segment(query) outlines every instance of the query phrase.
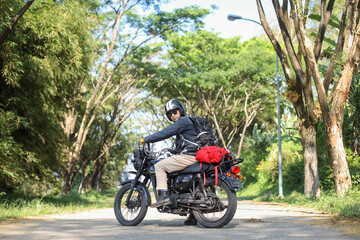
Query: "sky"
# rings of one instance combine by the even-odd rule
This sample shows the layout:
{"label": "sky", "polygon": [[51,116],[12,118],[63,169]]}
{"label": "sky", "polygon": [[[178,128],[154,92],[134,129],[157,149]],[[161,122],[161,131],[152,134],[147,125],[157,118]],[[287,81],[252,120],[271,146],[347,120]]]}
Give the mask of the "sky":
{"label": "sky", "polygon": [[[243,20],[229,21],[227,18],[228,14],[233,14],[241,16],[244,18],[251,19],[260,22],[256,2],[255,0],[174,0],[169,4],[161,6],[161,10],[170,11],[173,9],[193,5],[198,5],[204,8],[210,9],[211,5],[215,5],[219,8],[213,11],[215,12],[206,17],[204,21],[206,30],[212,30],[220,34],[221,37],[226,38],[241,36],[241,41],[249,40],[252,37],[256,37],[265,33],[262,27],[255,23]],[[267,18],[270,23],[275,21],[275,15],[271,0],[263,0],[262,3]]]}

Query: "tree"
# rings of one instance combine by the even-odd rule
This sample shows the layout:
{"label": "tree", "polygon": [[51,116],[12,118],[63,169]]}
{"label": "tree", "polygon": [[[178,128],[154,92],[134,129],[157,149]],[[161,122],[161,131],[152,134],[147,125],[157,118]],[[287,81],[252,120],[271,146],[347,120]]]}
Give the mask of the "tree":
{"label": "tree", "polygon": [[198,115],[207,117],[216,130],[219,144],[225,147],[233,149],[240,156],[244,136],[247,129],[261,110],[270,106],[274,103],[269,96],[273,93],[274,81],[272,81],[275,58],[271,45],[261,39],[253,39],[243,44],[239,43],[239,38],[224,39],[213,33],[205,31],[199,31],[182,35],[175,34],[168,37],[167,53],[165,57],[166,67],[162,75],[158,75],[158,79],[166,80],[157,94],[166,100],[170,98],[182,98],[186,104],[188,114]]}
{"label": "tree", "polygon": [[[112,9],[103,16],[111,21],[105,21],[103,28],[98,29],[99,32],[103,33],[102,38],[104,43],[99,50],[100,53],[98,65],[94,71],[95,75],[90,82],[79,82],[83,92],[79,91],[75,95],[78,97],[77,102],[65,115],[65,120],[62,125],[68,137],[72,137],[73,142],[68,147],[65,152],[67,156],[67,165],[63,176],[62,187],[62,194],[71,194],[72,190],[72,181],[75,170],[81,160],[81,152],[91,127],[95,119],[106,102],[113,97],[116,104],[113,105],[114,109],[112,117],[112,121],[117,121],[117,130],[126,118],[136,108],[136,102],[133,94],[140,91],[136,87],[143,86],[151,75],[141,77],[146,80],[140,84],[138,84],[139,77],[136,72],[134,74],[135,66],[128,59],[151,40],[171,30],[179,30],[184,28],[190,23],[200,23],[200,18],[209,12],[208,11],[197,7],[190,7],[176,10],[172,13],[162,12],[160,11],[146,17],[142,17],[134,11],[135,6],[149,7],[160,1],[152,1],[124,0],[117,3],[108,2],[107,9]],[[100,155],[96,157],[97,163],[100,159],[101,152],[110,148],[106,147],[98,151]],[[98,171],[97,168],[93,170],[93,180]],[[107,145],[103,139],[100,146]],[[147,61],[142,55],[142,61]],[[86,106],[82,109],[81,107],[82,103]],[[127,113],[124,114],[125,109]]]}
{"label": "tree", "polygon": [[[306,30],[306,25],[311,4],[308,0],[304,2],[297,0],[283,1],[282,7],[278,0],[273,0],[273,4],[284,43],[284,47],[282,47],[267,23],[261,0],[257,0],[257,4],[260,18],[265,31],[281,60],[288,86],[287,94],[294,106],[299,119],[299,127],[303,144],[305,167],[305,194],[319,197],[320,193],[318,176],[315,138],[316,132],[316,127],[321,116],[323,120],[334,174],[335,189],[339,195],[343,195],[351,186],[351,180],[347,163],[347,158],[344,149],[342,131],[344,111],[354,70],[359,58],[359,33],[360,29],[357,19],[359,1],[344,1],[337,43],[330,60],[325,74],[321,75],[318,64],[321,57],[325,35],[332,13],[335,1],[321,1],[321,18],[315,42],[311,43],[309,35]],[[317,102],[314,98],[312,83],[316,86]],[[294,42],[298,42],[298,48],[294,47]],[[337,77],[335,72],[340,71]]]}
{"label": "tree", "polygon": [[[21,19],[7,39],[1,46],[0,57],[0,117],[1,121],[0,134],[0,178],[6,192],[25,182],[38,183],[45,185],[56,182],[56,176],[60,175],[63,164],[62,151],[65,140],[64,135],[59,123],[62,119],[62,113],[67,110],[67,103],[72,101],[72,93],[77,79],[82,79],[88,73],[92,55],[92,41],[88,29],[93,24],[87,12],[77,1],[68,1],[64,4],[60,4],[53,1],[36,1]],[[16,10],[22,6],[18,3],[12,7]]]}

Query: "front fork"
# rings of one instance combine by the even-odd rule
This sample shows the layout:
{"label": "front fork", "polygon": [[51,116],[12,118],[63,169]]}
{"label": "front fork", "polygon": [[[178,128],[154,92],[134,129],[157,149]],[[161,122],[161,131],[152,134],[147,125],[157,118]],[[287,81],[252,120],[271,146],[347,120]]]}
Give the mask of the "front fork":
{"label": "front fork", "polygon": [[156,180],[155,173],[151,173],[150,176],[150,178],[153,190],[155,197],[156,201],[157,200],[159,196],[156,190]]}
{"label": "front fork", "polygon": [[[141,176],[141,169],[139,169],[136,174],[135,178],[134,179],[131,183],[131,188],[127,197],[125,201],[125,206],[129,207],[128,206],[134,190],[135,189],[139,187],[142,188],[144,188],[142,183],[139,182],[139,180]],[[144,181],[142,182],[145,184],[149,181],[148,177],[145,177]],[[143,189],[141,190],[144,190],[144,195],[146,195],[148,191],[147,192]]]}

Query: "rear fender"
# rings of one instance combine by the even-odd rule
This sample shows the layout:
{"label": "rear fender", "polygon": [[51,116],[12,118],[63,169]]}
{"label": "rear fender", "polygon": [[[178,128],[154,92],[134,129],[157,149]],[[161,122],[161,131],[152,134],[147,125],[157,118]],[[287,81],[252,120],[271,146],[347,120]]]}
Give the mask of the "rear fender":
{"label": "rear fender", "polygon": [[[151,204],[151,198],[150,193],[148,189],[142,182],[138,182],[136,188],[138,190],[143,192],[145,197],[145,201],[147,204],[147,206],[150,206]],[[131,179],[128,179],[130,180],[127,180],[121,183],[121,185],[124,185],[128,183],[131,183],[135,180]]]}
{"label": "rear fender", "polygon": [[220,178],[219,176],[219,180],[223,181],[230,189],[231,190],[235,192],[236,191],[240,191],[243,187],[241,181],[238,179],[231,178],[224,175],[223,174]]}

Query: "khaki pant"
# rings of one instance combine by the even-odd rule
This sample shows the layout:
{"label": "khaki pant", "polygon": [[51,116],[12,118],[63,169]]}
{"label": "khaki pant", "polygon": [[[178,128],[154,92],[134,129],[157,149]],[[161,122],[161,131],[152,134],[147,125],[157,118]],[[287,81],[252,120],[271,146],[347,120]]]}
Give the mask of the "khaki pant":
{"label": "khaki pant", "polygon": [[192,156],[184,154],[179,154],[181,155],[175,155],[168,158],[162,160],[158,162],[154,165],[155,169],[156,181],[157,190],[167,190],[167,174],[165,173],[169,173],[182,170],[191,165],[195,164],[197,161],[194,156]]}

